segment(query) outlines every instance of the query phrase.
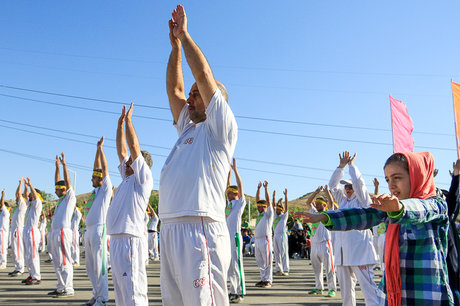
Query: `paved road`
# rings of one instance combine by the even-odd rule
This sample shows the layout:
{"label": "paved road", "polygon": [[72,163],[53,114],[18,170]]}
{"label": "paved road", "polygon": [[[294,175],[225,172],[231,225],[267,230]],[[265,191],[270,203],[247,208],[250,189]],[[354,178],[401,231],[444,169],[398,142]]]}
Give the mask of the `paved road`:
{"label": "paved road", "polygon": [[[306,292],[314,288],[314,274],[309,260],[291,260],[291,272],[289,276],[285,277],[274,276],[273,287],[268,289],[254,287],[255,283],[261,279],[254,257],[244,257],[244,265],[246,278],[247,294],[242,305],[271,305],[275,304],[286,305],[341,305],[340,291],[334,299],[324,296],[308,296]],[[21,284],[21,280],[27,277],[27,273],[15,278],[8,276],[8,272],[14,271],[10,255],[6,270],[0,270],[0,305],[76,305],[80,305],[90,299],[92,295],[92,286],[86,274],[84,263],[84,252],[82,252],[81,266],[74,269],[74,280],[75,296],[67,298],[56,298],[50,297],[46,294],[56,288],[56,278],[52,263],[45,263],[46,254],[41,255],[41,265],[42,281],[40,285],[28,286]],[[161,305],[160,284],[159,278],[160,262],[152,262],[147,266],[148,282],[148,292],[150,305]],[[110,273],[109,276],[109,305],[115,305],[113,288]],[[364,305],[364,300],[358,286],[357,291],[357,299],[358,305]],[[380,272],[375,279],[380,280]]]}

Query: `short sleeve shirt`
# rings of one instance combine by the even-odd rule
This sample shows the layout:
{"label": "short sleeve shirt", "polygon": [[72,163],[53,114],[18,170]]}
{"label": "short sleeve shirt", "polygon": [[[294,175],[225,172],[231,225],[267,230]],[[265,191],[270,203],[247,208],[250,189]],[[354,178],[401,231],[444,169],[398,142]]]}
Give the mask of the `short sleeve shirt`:
{"label": "short sleeve shirt", "polygon": [[245,196],[243,196],[239,198],[240,199],[230,201],[230,202],[227,206],[227,207],[231,206],[229,216],[228,214],[227,221],[227,226],[229,231],[230,237],[232,240],[234,238],[236,233],[241,231],[241,217],[246,206]]}
{"label": "short sleeve shirt", "polygon": [[85,219],[86,226],[101,225],[106,223],[107,212],[108,210],[113,191],[112,190],[113,185],[108,174],[102,181],[102,186],[94,190],[96,195],[89,211]]}
{"label": "short sleeve shirt", "polygon": [[4,204],[0,210],[0,229],[4,231],[8,231],[9,229],[9,221],[10,213],[8,209],[7,209],[5,205]]}
{"label": "short sleeve shirt", "polygon": [[153,186],[153,180],[151,171],[141,154],[131,164],[134,173],[128,177],[125,175],[127,156],[118,167],[123,180],[118,187],[115,193],[111,204],[107,213],[107,232],[109,235],[122,234],[127,234],[142,238],[146,228],[144,218],[146,209]]}
{"label": "short sleeve shirt", "polygon": [[11,223],[11,230],[15,230],[17,228],[23,228],[24,226],[24,221],[26,210],[27,208],[26,203],[22,196],[21,196],[17,204],[16,210],[14,211]]}
{"label": "short sleeve shirt", "polygon": [[70,229],[71,225],[71,220],[76,204],[76,199],[74,191],[71,186],[67,191],[65,197],[59,202],[59,201],[54,213],[51,224],[51,230],[58,230],[64,228]]}
{"label": "short sleeve shirt", "polygon": [[254,234],[255,238],[262,238],[267,236],[271,237],[272,231],[273,219],[274,212],[273,208],[270,204],[265,212],[264,212],[262,217],[256,226]]}
{"label": "short sleeve shirt", "polygon": [[38,198],[35,200],[31,201],[29,205],[27,217],[25,225],[26,228],[31,227],[39,228],[38,227],[38,225],[40,216],[42,209],[42,201]]}

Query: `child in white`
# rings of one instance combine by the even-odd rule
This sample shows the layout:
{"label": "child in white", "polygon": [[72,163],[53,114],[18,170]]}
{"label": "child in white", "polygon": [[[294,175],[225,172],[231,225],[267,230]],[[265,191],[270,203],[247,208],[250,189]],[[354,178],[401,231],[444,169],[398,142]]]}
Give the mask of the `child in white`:
{"label": "child in white", "polygon": [[[336,286],[336,276],[334,268],[334,258],[331,239],[331,234],[320,221],[319,223],[312,224],[311,245],[311,262],[315,275],[315,289],[309,292],[309,294],[322,294],[323,290],[323,264],[326,272],[328,287],[328,296],[332,297],[335,296]],[[316,213],[325,211],[327,204],[323,198],[318,198],[315,200],[316,197],[323,188],[321,186],[313,192],[307,200],[307,208],[310,208],[310,213]],[[333,208],[332,198],[328,197],[329,208]],[[328,193],[328,187],[324,190]]]}
{"label": "child in white", "polygon": [[38,249],[40,238],[38,227],[39,218],[42,210],[42,202],[40,193],[35,190],[32,186],[28,177],[26,185],[30,187],[30,192],[27,211],[26,214],[26,221],[23,234],[25,261],[26,266],[29,273],[28,281],[25,282],[26,285],[32,285],[39,284],[41,279],[40,270],[40,261]]}
{"label": "child in white", "polygon": [[[335,260],[336,268],[343,304],[352,306],[356,304],[355,292],[356,278],[358,280],[365,299],[366,305],[371,306],[378,305],[377,287],[373,279],[374,275],[373,269],[373,265],[377,264],[377,255],[374,248],[372,234],[370,230],[352,230],[350,231],[338,231],[334,232],[333,247],[336,255]],[[356,156],[351,157],[348,151],[344,151],[343,156],[339,154],[340,162],[338,167],[331,176],[329,186],[334,197],[339,205],[338,209],[353,208],[364,208],[369,207],[371,200],[363,178],[357,167],[353,164]],[[342,180],[344,173],[344,168],[348,164],[351,181]],[[344,188],[340,188],[340,184],[344,184]]]}
{"label": "child in white", "polygon": [[39,252],[41,253],[45,252],[46,246],[46,231],[47,221],[43,212],[42,213],[40,217],[39,229],[40,235]]}
{"label": "child in white", "polygon": [[150,218],[149,224],[148,227],[148,243],[149,255],[149,259],[158,260],[159,260],[158,238],[158,229],[159,218],[152,207],[148,204],[148,211]]}
{"label": "child in white", "polygon": [[260,189],[263,183],[259,182],[259,183],[256,195],[257,207],[259,214],[258,216],[254,235],[255,239],[255,254],[257,264],[260,270],[261,280],[260,282],[256,283],[256,286],[266,288],[271,287],[272,283],[272,248],[273,250],[272,241],[272,230],[274,215],[274,210],[270,202],[270,198],[268,192],[268,183],[266,180],[263,185],[265,190],[265,194],[266,200],[260,200]]}
{"label": "child in white", "polygon": [[238,303],[246,293],[242,251],[243,246],[243,242],[241,234],[241,218],[246,205],[245,197],[243,191],[242,182],[236,166],[236,161],[234,157],[232,166],[238,186],[230,186],[231,172],[229,172],[227,192],[228,203],[225,210],[228,230],[229,231],[231,247],[231,253],[232,257],[228,273],[228,278],[230,282],[230,302]]}
{"label": "child in white", "polygon": [[23,236],[24,220],[27,207],[25,200],[22,194],[21,195],[22,184],[24,180],[21,176],[18,187],[16,191],[16,208],[14,212],[12,217],[10,230],[12,254],[13,263],[15,267],[14,271],[8,274],[11,276],[16,276],[22,274],[24,271],[24,255]]}
{"label": "child in white", "polygon": [[[56,290],[48,293],[57,297],[66,297],[74,295],[73,282],[73,270],[71,254],[72,237],[71,220],[76,204],[76,199],[74,191],[70,184],[70,179],[65,160],[63,152],[60,159],[56,155],[55,192],[59,198],[54,211],[51,224],[51,230],[48,244],[51,245],[52,258],[57,278],[57,286]],[[64,180],[60,180],[59,167],[59,162],[63,165],[64,175]]]}
{"label": "child in white", "polygon": [[0,269],[5,269],[7,264],[7,250],[8,244],[9,224],[9,220],[10,214],[8,209],[5,204],[4,199],[5,193],[5,189],[3,189],[1,198],[0,207],[0,263]]}
{"label": "child in white", "polygon": [[[273,242],[274,240],[274,246],[275,268],[276,270],[275,275],[287,276],[289,272],[289,259],[288,248],[287,225],[287,221],[289,216],[288,207],[287,192],[286,188],[284,192],[285,197],[284,208],[281,202],[281,198],[276,207],[275,214],[273,223],[274,233]],[[275,202],[275,190],[273,196],[273,202]]]}
{"label": "child in white", "polygon": [[109,300],[108,289],[108,275],[107,252],[106,221],[106,217],[113,191],[108,169],[107,162],[103,148],[104,136],[97,142],[97,149],[91,181],[94,188],[95,188],[86,203],[84,210],[86,228],[84,241],[85,249],[85,262],[87,273],[91,281],[93,289],[93,296],[87,304],[94,305],[103,305]]}
{"label": "child in white", "polygon": [[82,212],[81,214],[79,207],[75,207],[71,222],[72,238],[72,242],[71,253],[73,264],[76,268],[80,266],[80,238],[79,227],[82,216]]}
{"label": "child in white", "polygon": [[[153,180],[150,168],[151,164],[151,158],[147,151],[140,151],[139,143],[132,122],[133,103],[128,112],[125,106],[118,122],[117,135],[117,151],[120,163],[118,168],[123,179],[115,193],[107,214],[107,231],[110,236],[110,249],[112,272],[116,304],[121,305],[148,305],[147,286],[147,278],[145,264],[146,260],[144,251],[147,247],[144,240],[145,224],[144,219],[147,206],[153,186]],[[123,125],[126,121],[126,141]],[[131,155],[129,157],[126,143],[127,141]],[[148,165],[144,158],[144,153],[149,161]]]}

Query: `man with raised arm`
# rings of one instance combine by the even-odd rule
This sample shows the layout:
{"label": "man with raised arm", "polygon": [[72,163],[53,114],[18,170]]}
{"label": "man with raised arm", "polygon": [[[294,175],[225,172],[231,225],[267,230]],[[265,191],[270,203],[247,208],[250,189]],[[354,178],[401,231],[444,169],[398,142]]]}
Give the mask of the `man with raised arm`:
{"label": "man with raised arm", "polygon": [[80,234],[79,230],[80,222],[82,217],[82,213],[78,207],[75,207],[74,213],[73,213],[71,221],[72,238],[71,255],[74,268],[75,267],[79,267],[80,265]]}
{"label": "man with raised arm", "polygon": [[27,269],[29,273],[29,276],[26,280],[25,285],[36,285],[41,282],[40,267],[39,248],[40,234],[38,227],[39,220],[42,210],[42,198],[39,190],[33,187],[29,178],[27,176],[27,182],[25,182],[25,187],[30,189],[28,200],[28,206],[26,214],[26,221],[23,233],[24,249],[24,256]]}
{"label": "man with raised arm", "polygon": [[98,142],[91,181],[94,189],[86,203],[84,210],[86,230],[84,242],[85,248],[85,262],[87,273],[91,281],[93,289],[93,296],[86,304],[87,306],[96,305],[105,305],[109,299],[108,292],[107,250],[106,227],[106,221],[107,213],[112,195],[112,183],[109,174],[107,162],[103,148],[104,136]]}
{"label": "man with raised arm", "polygon": [[[283,193],[284,193],[284,207],[282,203],[282,198],[278,202],[275,208],[275,214],[273,224],[274,235],[273,238],[274,246],[275,268],[276,270],[275,275],[282,276],[287,276],[289,273],[289,258],[288,247],[287,226],[287,222],[289,215],[288,208],[287,189],[285,189]],[[274,190],[273,203],[275,203],[275,192]]]}
{"label": "man with raised arm", "polygon": [[272,268],[272,253],[273,249],[272,238],[272,230],[274,215],[274,209],[270,202],[270,197],[268,191],[268,182],[264,180],[263,186],[265,190],[265,196],[266,200],[260,200],[260,191],[262,184],[260,181],[258,185],[256,195],[256,202],[258,213],[254,234],[255,240],[255,255],[257,264],[260,270],[261,281],[255,284],[256,287],[268,288],[272,286],[273,269]]}
{"label": "man with raised arm", "polygon": [[233,158],[233,162],[231,166],[235,174],[237,185],[230,185],[231,179],[231,172],[229,172],[227,187],[227,195],[228,203],[225,210],[227,225],[230,237],[231,247],[231,258],[230,267],[228,272],[228,276],[230,283],[230,291],[229,298],[231,303],[240,303],[243,299],[246,292],[245,283],[245,279],[242,254],[243,242],[241,234],[241,217],[246,206],[246,203],[241,178],[237,169],[235,157]]}
{"label": "man with raised arm", "polygon": [[27,206],[26,205],[26,201],[21,191],[22,189],[22,185],[24,181],[23,177],[21,177],[16,192],[16,208],[14,212],[12,217],[10,230],[11,240],[12,255],[13,263],[15,267],[14,271],[9,273],[10,276],[15,277],[21,275],[24,271],[24,255],[23,236],[24,220]]}
{"label": "man with raised arm", "polygon": [[[51,226],[50,238],[48,242],[51,246],[52,257],[57,279],[57,289],[48,293],[49,294],[59,298],[72,296],[74,295],[73,280],[73,270],[71,254],[72,235],[71,224],[71,220],[76,204],[76,199],[74,191],[71,185],[70,177],[66,163],[64,153],[61,153],[61,158],[56,155],[55,174],[55,193],[59,198],[55,207],[52,219]],[[62,163],[64,180],[61,181],[59,164]]]}
{"label": "man with raised arm", "polygon": [[[373,279],[374,274],[373,269],[373,265],[378,264],[377,255],[372,242],[373,239],[371,230],[361,230],[339,231],[334,233],[333,246],[335,254],[335,261],[338,281],[340,286],[343,305],[356,305],[355,290],[356,278],[357,278],[365,299],[366,305],[378,305],[377,287]],[[332,175],[329,184],[332,193],[339,205],[338,210],[350,208],[367,208],[372,202],[366,187],[365,182],[359,170],[354,164],[356,157],[356,152],[352,157],[348,151],[344,151],[343,155],[339,154],[340,161],[339,165]],[[346,180],[342,180],[344,173],[344,169],[348,164],[351,181]],[[340,184],[344,184],[344,188],[340,188]]]}
{"label": "man with raised arm", "polygon": [[[311,247],[311,262],[315,275],[315,288],[309,292],[309,294],[322,295],[323,293],[323,265],[326,271],[328,291],[327,295],[330,297],[334,297],[336,293],[336,276],[334,268],[334,258],[331,241],[331,234],[321,222],[312,224]],[[314,214],[323,212],[334,207],[332,196],[330,194],[328,186],[327,184],[324,189],[327,195],[327,201],[322,197],[317,197],[319,193],[323,190],[323,186],[319,186],[309,197],[306,202],[307,209]]]}
{"label": "man with raised arm", "polygon": [[[187,20],[183,6],[178,5],[172,14],[173,18],[169,22],[172,49],[167,68],[167,92],[172,113],[179,137],[162,170],[160,180],[159,205],[159,214],[162,224],[160,239],[161,269],[161,290],[164,305],[190,305],[209,304],[224,305],[228,304],[227,284],[227,274],[231,258],[229,235],[225,220],[225,198],[226,182],[237,139],[237,125],[233,114],[227,103],[228,97],[224,86],[215,80],[208,62],[200,49],[193,40],[187,30]],[[181,48],[182,48],[195,80],[187,99],[185,95],[182,68]]]}
{"label": "man with raised arm", "polygon": [[7,261],[8,236],[9,234],[9,221],[10,213],[7,207],[6,207],[4,199],[5,195],[5,190],[3,188],[0,203],[0,249],[0,269],[6,269]]}
{"label": "man with raised arm", "polygon": [[152,206],[149,203],[147,207],[147,212],[150,218],[150,219],[148,223],[148,248],[149,258],[157,262],[160,258],[159,254],[158,241],[158,228],[159,218]]}
{"label": "man with raised arm", "polygon": [[[153,180],[151,171],[152,161],[150,154],[146,151],[141,151],[138,138],[132,120],[133,102],[128,111],[125,105],[118,122],[116,141],[117,145],[117,151],[120,163],[118,168],[123,179],[115,193],[107,214],[107,232],[110,236],[110,250],[112,273],[116,305],[148,305],[147,286],[147,278],[145,265],[146,259],[144,251],[147,247],[144,240],[145,225],[144,218],[149,199],[153,186]],[[127,130],[125,135],[124,126]]]}

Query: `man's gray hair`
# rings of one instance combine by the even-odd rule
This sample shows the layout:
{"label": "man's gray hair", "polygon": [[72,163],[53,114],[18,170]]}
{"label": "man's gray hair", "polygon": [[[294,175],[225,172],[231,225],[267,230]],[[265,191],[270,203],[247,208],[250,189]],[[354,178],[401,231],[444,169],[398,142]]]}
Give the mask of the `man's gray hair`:
{"label": "man's gray hair", "polygon": [[144,150],[141,150],[141,153],[145,161],[149,167],[150,168],[152,167],[153,163],[153,161],[151,157],[150,153]]}

